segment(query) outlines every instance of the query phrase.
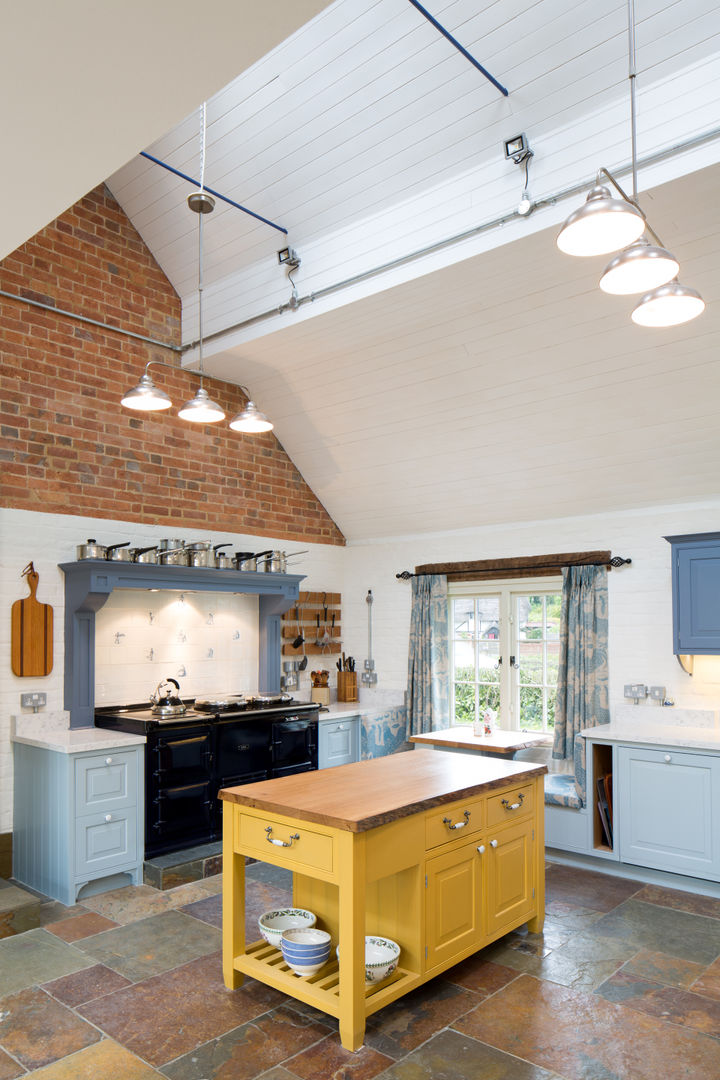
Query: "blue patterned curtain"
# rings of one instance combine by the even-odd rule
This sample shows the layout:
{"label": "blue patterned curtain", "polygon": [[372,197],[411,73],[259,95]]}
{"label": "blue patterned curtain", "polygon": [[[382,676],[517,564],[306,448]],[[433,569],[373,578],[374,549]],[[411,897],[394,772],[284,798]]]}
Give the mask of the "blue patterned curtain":
{"label": "blue patterned curtain", "polygon": [[573,759],[576,734],[582,729],[609,722],[608,687],[608,621],[607,568],[599,566],[576,566],[563,568],[563,579],[560,636],[560,656],[554,728],[553,758]]}
{"label": "blue patterned curtain", "polygon": [[409,646],[408,689],[408,734],[419,734],[449,727],[448,609],[447,594],[447,578],[443,575],[420,575],[412,579],[412,601]]}

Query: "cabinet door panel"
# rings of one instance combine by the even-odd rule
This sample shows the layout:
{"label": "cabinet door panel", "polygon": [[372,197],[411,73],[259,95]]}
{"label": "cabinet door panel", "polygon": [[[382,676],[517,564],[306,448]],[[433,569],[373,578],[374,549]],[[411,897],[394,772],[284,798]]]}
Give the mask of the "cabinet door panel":
{"label": "cabinet door panel", "polygon": [[481,930],[481,858],[474,843],[428,860],[426,865],[427,875],[426,930],[427,936],[427,969],[431,968],[451,958],[474,943],[479,945]]}
{"label": "cabinet door panel", "polygon": [[[487,927],[490,935],[495,936],[506,925],[517,925],[524,914],[531,915],[534,906],[533,849],[533,838],[532,821],[514,825],[490,833],[490,842],[486,847],[487,869],[487,896],[488,916]],[[497,846],[493,846],[492,841],[497,841]]]}
{"label": "cabinet door panel", "polygon": [[720,787],[720,761],[711,757],[668,750],[652,751],[621,746],[619,750],[619,791],[621,800],[620,827],[620,857],[624,861],[685,874],[713,878],[718,876],[718,813],[713,801],[713,787]]}
{"label": "cabinet door panel", "polygon": [[675,651],[682,653],[720,653],[720,544],[716,541],[705,541],[695,544],[679,545],[674,552],[673,580],[674,588]]}
{"label": "cabinet door panel", "polygon": [[75,870],[77,874],[92,874],[110,867],[119,867],[135,861],[137,857],[136,842],[136,818],[134,810],[116,815],[107,814],[89,815],[76,821],[76,839]]}
{"label": "cabinet door panel", "polygon": [[318,767],[321,769],[354,762],[359,760],[359,745],[360,723],[358,718],[351,718],[338,721],[322,721],[318,723]]}
{"label": "cabinet door panel", "polygon": [[110,750],[105,753],[88,757],[80,757],[75,760],[75,782],[76,814],[81,815],[96,811],[117,809],[127,806],[134,806],[137,800],[136,781],[136,752],[121,752]]}

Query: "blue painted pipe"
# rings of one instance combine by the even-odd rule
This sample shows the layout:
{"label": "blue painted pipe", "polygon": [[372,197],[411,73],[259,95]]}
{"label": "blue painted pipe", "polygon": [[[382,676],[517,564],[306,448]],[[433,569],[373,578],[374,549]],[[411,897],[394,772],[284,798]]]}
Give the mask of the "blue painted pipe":
{"label": "blue painted pipe", "polygon": [[[288,230],[282,227],[243,206],[209,187],[205,186],[204,190],[232,206],[268,225],[287,236]],[[141,150],[140,155],[192,184],[197,188],[200,188],[200,183],[191,177],[150,154]]]}
{"label": "blue painted pipe", "polygon": [[432,15],[416,0],[408,0],[412,5],[468,60],[506,97],[509,96],[509,91],[490,74]]}

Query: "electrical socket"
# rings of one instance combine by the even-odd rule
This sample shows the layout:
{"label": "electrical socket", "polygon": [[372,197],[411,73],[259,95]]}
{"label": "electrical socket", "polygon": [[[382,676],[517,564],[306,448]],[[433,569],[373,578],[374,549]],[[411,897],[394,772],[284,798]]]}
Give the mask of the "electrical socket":
{"label": "electrical socket", "polygon": [[32,708],[35,713],[39,708],[47,706],[47,694],[44,692],[29,692],[27,693],[21,693],[21,707],[26,708]]}
{"label": "electrical socket", "polygon": [[649,689],[649,695],[652,699],[664,703],[666,696],[666,687],[662,686],[651,686]]}
{"label": "electrical socket", "polygon": [[648,691],[646,684],[626,684],[624,687],[624,698],[633,699],[637,705],[638,699],[643,699],[647,697]]}

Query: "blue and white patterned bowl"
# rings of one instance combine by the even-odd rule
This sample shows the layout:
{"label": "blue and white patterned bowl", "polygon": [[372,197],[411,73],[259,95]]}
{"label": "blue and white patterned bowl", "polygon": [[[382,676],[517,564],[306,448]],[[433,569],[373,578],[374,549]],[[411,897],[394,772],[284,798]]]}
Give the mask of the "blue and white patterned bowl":
{"label": "blue and white patterned bowl", "polygon": [[331,939],[329,933],[314,928],[290,929],[283,932],[281,939],[281,948],[284,960],[295,973],[305,977],[316,973],[326,964],[329,957]]}
{"label": "blue and white patterned bowl", "polygon": [[273,910],[266,912],[259,917],[258,924],[261,935],[266,941],[277,949],[281,948],[281,938],[284,930],[314,927],[316,922],[316,914],[304,909],[287,908]]}
{"label": "blue and white patterned bowl", "polygon": [[[379,982],[393,973],[398,965],[400,953],[400,946],[390,939],[374,936],[365,936],[365,981],[367,986]],[[335,950],[339,961],[339,947]]]}

